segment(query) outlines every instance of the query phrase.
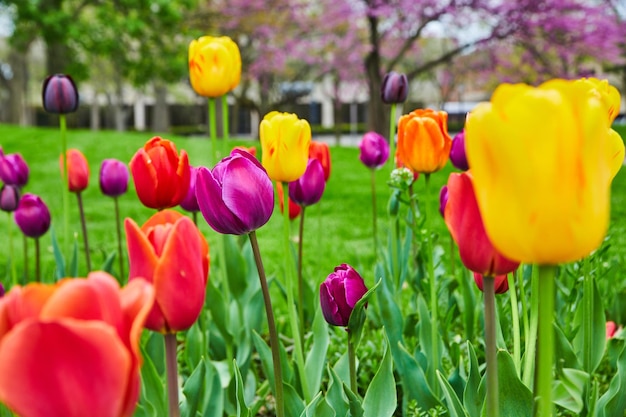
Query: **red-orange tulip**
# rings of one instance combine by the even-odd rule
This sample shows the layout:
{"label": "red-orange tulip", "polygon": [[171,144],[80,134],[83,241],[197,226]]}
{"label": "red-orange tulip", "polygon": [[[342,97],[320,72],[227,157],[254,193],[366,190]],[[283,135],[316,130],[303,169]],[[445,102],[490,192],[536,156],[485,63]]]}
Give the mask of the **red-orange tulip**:
{"label": "red-orange tulip", "polygon": [[399,162],[414,172],[429,173],[437,171],[444,167],[448,160],[452,141],[447,130],[447,113],[442,111],[425,110],[419,109],[400,117],[398,124],[398,141],[396,157]]}
{"label": "red-orange tulip", "polygon": [[187,153],[182,149],[179,155],[173,142],[159,137],[152,137],[142,148],[137,151],[131,160],[130,167],[138,197],[144,206],[151,208],[160,209],[174,207],[180,204],[187,194],[191,175]]}
{"label": "red-orange tulip", "polygon": [[313,158],[319,160],[321,164],[324,171],[324,180],[327,181],[330,175],[331,169],[331,161],[329,147],[325,142],[311,141],[309,147],[309,158]]}
{"label": "red-orange tulip", "polygon": [[[70,192],[81,192],[88,187],[90,172],[88,161],[85,156],[77,149],[69,149],[66,154],[67,156],[67,160],[69,183],[69,188]],[[60,155],[59,162],[62,175],[64,175],[64,162],[63,155]]]}
{"label": "red-orange tulip", "polygon": [[146,280],[153,284],[155,291],[155,300],[145,325],[146,328],[163,333],[169,333],[188,329],[196,321],[204,304],[209,264],[209,247],[204,237],[190,219],[178,212],[170,210],[163,210],[152,216],[141,228],[131,219],[127,218],[125,224],[130,267],[129,282],[137,279]]}
{"label": "red-orange tulip", "polygon": [[[290,220],[294,220],[300,215],[302,210],[301,206],[292,201],[289,197],[288,199],[289,211],[289,216]],[[277,194],[278,198],[279,206],[281,213],[284,213],[284,193],[282,183],[278,182],[276,183],[277,189]]]}
{"label": "red-orange tulip", "polygon": [[138,280],[121,289],[113,277],[103,272],[93,272],[85,279],[64,279],[53,285],[32,283],[24,287],[15,286],[0,301],[0,401],[22,417],[81,417],[85,416],[106,417],[132,416],[139,396],[141,360],[139,344],[142,328],[154,296],[153,288],[148,282]]}

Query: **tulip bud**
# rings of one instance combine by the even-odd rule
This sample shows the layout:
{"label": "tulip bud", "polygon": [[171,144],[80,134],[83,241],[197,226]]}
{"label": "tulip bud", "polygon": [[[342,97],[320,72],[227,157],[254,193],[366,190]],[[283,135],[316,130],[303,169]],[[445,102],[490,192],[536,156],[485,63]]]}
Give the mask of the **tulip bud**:
{"label": "tulip bud", "polygon": [[104,159],[101,165],[99,179],[100,188],[103,194],[110,197],[117,197],[126,193],[128,187],[129,177],[129,170],[125,163],[115,159]]}
{"label": "tulip bud", "polygon": [[439,200],[439,211],[442,217],[446,216],[445,215],[445,209],[448,199],[448,189],[447,185],[443,185],[440,191]]}
{"label": "tulip bud", "polygon": [[50,113],[63,114],[75,112],[78,108],[79,100],[78,92],[75,83],[69,75],[59,74],[49,76],[44,80],[42,93],[43,99],[43,105],[45,110]]}
{"label": "tulip bud", "polygon": [[10,184],[4,184],[0,190],[0,210],[7,212],[12,212],[16,210],[18,206],[20,198],[20,191],[18,186]]}
{"label": "tulip bud", "polygon": [[360,153],[359,158],[364,165],[372,169],[376,169],[385,165],[389,157],[389,145],[386,139],[381,135],[375,132],[372,131],[365,133],[359,144]]}
{"label": "tulip bud", "polygon": [[[89,181],[90,170],[88,162],[85,156],[78,149],[69,149],[67,152],[67,165],[69,181],[69,192],[82,192],[87,188]],[[59,163],[62,175],[64,172],[64,162],[62,154],[59,159]]]}
{"label": "tulip bud", "polygon": [[388,206],[388,211],[389,215],[393,216],[397,216],[398,212],[399,212],[400,202],[401,191],[397,189],[394,189],[391,194]]}
{"label": "tulip bud", "polygon": [[21,154],[18,153],[5,155],[0,152],[0,179],[3,183],[8,184],[16,185],[19,187],[23,187],[27,184],[29,175],[29,168]]}
{"label": "tulip bud", "polygon": [[407,100],[408,92],[408,80],[405,74],[392,71],[384,76],[381,87],[381,97],[383,102],[387,104],[402,103]]}
{"label": "tulip bud", "polygon": [[20,229],[27,237],[38,238],[46,233],[50,226],[51,220],[50,213],[46,205],[39,196],[29,193],[25,193],[22,197],[14,214],[14,220]]}
{"label": "tulip bud", "polygon": [[319,202],[323,194],[325,187],[324,171],[322,165],[318,159],[309,159],[306,170],[302,176],[295,181],[289,183],[289,198],[301,206],[309,206]]}
{"label": "tulip bud", "polygon": [[198,168],[190,166],[190,179],[189,188],[185,198],[181,201],[180,206],[186,211],[191,212],[195,212],[199,211],[198,201],[196,195],[196,179]]}
{"label": "tulip bud", "polygon": [[449,158],[453,165],[458,169],[462,171],[466,171],[470,168],[467,159],[465,149],[465,133],[463,129],[461,132],[454,136],[453,140],[451,145]]}
{"label": "tulip bud", "polygon": [[324,317],[329,324],[336,326],[348,326],[350,316],[357,302],[364,296],[367,291],[364,281],[357,271],[347,264],[342,264],[335,268],[333,273],[329,274],[325,281],[320,286],[320,303]]}
{"label": "tulip bud", "polygon": [[[507,275],[497,275],[493,277],[494,281],[495,294],[501,294],[506,293],[509,289]],[[483,275],[475,272],[473,274],[475,282],[480,291],[484,291],[483,286]]]}

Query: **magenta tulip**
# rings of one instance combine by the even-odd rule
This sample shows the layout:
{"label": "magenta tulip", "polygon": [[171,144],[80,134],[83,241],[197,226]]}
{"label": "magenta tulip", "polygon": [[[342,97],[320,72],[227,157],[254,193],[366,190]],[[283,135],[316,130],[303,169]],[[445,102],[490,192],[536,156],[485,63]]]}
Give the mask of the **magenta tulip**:
{"label": "magenta tulip", "polygon": [[289,183],[289,197],[297,204],[301,206],[310,206],[320,201],[326,186],[324,170],[322,164],[318,159],[310,158],[307,163],[307,167],[303,175],[295,181]]}
{"label": "magenta tulip", "polygon": [[381,97],[383,102],[387,104],[402,103],[407,100],[408,92],[408,80],[405,74],[392,71],[384,76],[381,87]]}
{"label": "magenta tulip", "polygon": [[29,176],[29,168],[21,154],[17,153],[11,154],[4,154],[0,153],[0,180],[6,184],[16,185],[21,188],[27,184]]}
{"label": "magenta tulip", "polygon": [[461,132],[454,136],[451,146],[449,158],[453,165],[458,169],[462,171],[466,171],[470,168],[467,159],[465,149],[465,133],[463,129]]}
{"label": "magenta tulip", "polygon": [[7,212],[12,212],[16,210],[18,206],[20,198],[20,188],[16,185],[8,184],[4,184],[0,190],[0,210]]}
{"label": "magenta tulip", "polygon": [[51,219],[50,213],[46,205],[39,196],[29,193],[25,193],[21,198],[14,214],[14,219],[19,228],[27,237],[38,238],[46,233],[50,227]]}
{"label": "magenta tulip", "polygon": [[267,173],[261,164],[248,152],[233,150],[229,156],[223,159],[211,170],[205,167],[199,167],[196,177],[196,195],[200,210],[208,224],[219,233],[239,235],[247,234],[261,227],[270,219],[274,206],[274,193],[272,183]]}
{"label": "magenta tulip", "polygon": [[45,110],[50,113],[63,114],[75,112],[78,108],[79,100],[78,92],[75,83],[69,75],[61,74],[57,74],[49,76],[44,80],[42,92],[43,105]]}
{"label": "magenta tulip", "polygon": [[445,208],[447,204],[448,200],[448,185],[443,185],[440,191],[439,200],[439,211],[442,217],[446,216],[445,215]]}
{"label": "magenta tulip", "polygon": [[106,159],[102,161],[100,172],[100,181],[99,179],[100,188],[103,194],[110,197],[117,197],[126,193],[129,181],[129,170],[126,164],[116,159]]}
{"label": "magenta tulip", "polygon": [[190,166],[190,180],[188,192],[183,200],[180,204],[181,208],[189,212],[195,212],[200,211],[196,195],[196,179],[198,168]]}
{"label": "magenta tulip", "polygon": [[364,295],[367,291],[364,281],[357,271],[347,264],[342,264],[335,268],[333,273],[329,274],[325,281],[320,286],[320,303],[324,317],[329,324],[336,326],[348,326],[350,316],[356,304]]}
{"label": "magenta tulip", "polygon": [[389,149],[389,145],[386,139],[381,135],[375,132],[372,131],[365,133],[359,144],[360,153],[359,158],[364,165],[372,169],[377,169],[385,165],[389,157],[390,150]]}

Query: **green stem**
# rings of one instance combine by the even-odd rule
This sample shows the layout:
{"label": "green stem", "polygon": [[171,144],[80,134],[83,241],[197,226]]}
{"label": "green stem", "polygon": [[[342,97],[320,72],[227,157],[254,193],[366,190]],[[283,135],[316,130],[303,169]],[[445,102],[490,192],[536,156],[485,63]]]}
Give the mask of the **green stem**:
{"label": "green stem", "polygon": [[305,206],[302,206],[301,209],[299,229],[298,252],[297,278],[298,280],[298,302],[299,310],[298,308],[299,320],[299,334],[301,338],[301,344],[304,345],[303,334],[304,336],[304,286],[302,273],[303,263],[303,236],[304,230]]}
{"label": "green stem", "polygon": [[372,198],[373,226],[374,252],[375,258],[378,253],[378,245],[377,222],[377,215],[376,192],[376,171],[373,169],[371,169],[371,192]]}
{"label": "green stem", "polygon": [[529,327],[528,336],[526,340],[526,348],[525,346],[523,381],[526,386],[532,389],[533,387],[533,370],[535,363],[535,356],[537,340],[537,333],[539,318],[539,280],[537,267],[533,264],[532,268],[531,289],[530,322]]}
{"label": "green stem", "polygon": [[433,365],[430,373],[431,385],[437,394],[439,384],[438,384],[436,371],[439,367],[439,354],[438,350],[439,346],[438,317],[438,307],[437,288],[435,276],[433,254],[432,235],[433,231],[432,226],[432,214],[430,200],[430,173],[425,174],[425,195],[428,200],[424,202],[426,233],[427,252],[426,256],[428,260],[428,270],[430,286],[430,293],[431,325],[432,363]]}
{"label": "green stem", "polygon": [[69,178],[68,172],[67,149],[66,118],[65,114],[60,114],[59,118],[61,138],[63,165],[63,188],[62,192],[63,200],[63,208],[64,230],[65,254],[69,253],[70,238],[69,227]]}
{"label": "green stem", "polygon": [[350,388],[352,392],[358,395],[358,389],[356,373],[356,359],[355,348],[350,332],[346,332],[348,339],[348,352],[349,366],[350,384]]}
{"label": "green stem", "polygon": [[[231,305],[231,295],[228,280],[228,274],[226,254],[226,247],[228,236],[226,235],[221,235],[221,241],[218,247],[218,253],[222,288],[224,299],[227,305]],[[234,353],[232,339],[225,341],[227,361],[231,375],[233,374],[234,368],[234,361],[233,363]],[[230,316],[226,316],[225,320],[230,322]]]}
{"label": "green stem", "polygon": [[499,417],[498,380],[496,334],[495,288],[494,280],[494,276],[483,276],[484,300],[485,341],[486,349],[485,353],[486,359],[486,383],[487,387],[486,398],[486,413],[487,417]]}
{"label": "green stem", "polygon": [[198,222],[197,221],[198,217],[198,213],[197,211],[193,211],[192,213],[192,217],[194,224],[194,225],[198,226]]}
{"label": "green stem", "polygon": [[394,169],[395,159],[395,152],[394,148],[395,146],[396,124],[396,113],[397,103],[392,103],[390,111],[390,124],[389,137],[390,155],[389,160],[391,164],[391,169]]}
{"label": "green stem", "polygon": [[214,98],[208,98],[208,124],[210,136],[211,144],[211,149],[210,166],[214,166],[219,160],[217,153],[217,141],[216,118],[216,106]]}
{"label": "green stem", "polygon": [[86,225],[86,221],[84,213],[84,209],[82,199],[82,195],[81,191],[76,193],[78,204],[80,217],[84,244],[85,250],[85,254],[87,266],[87,270],[90,272],[91,270],[90,251],[89,247],[87,230]]}
{"label": "green stem", "polygon": [[397,214],[390,216],[392,235],[391,239],[392,260],[392,271],[393,281],[397,290],[400,285],[399,257],[398,249],[400,245],[399,246],[400,232],[400,227],[399,220]]}
{"label": "green stem", "polygon": [[36,260],[35,267],[35,272],[36,282],[41,282],[40,261],[40,247],[39,238],[35,238],[35,256]]}
{"label": "green stem", "polygon": [[286,274],[286,288],[289,319],[291,327],[294,344],[294,350],[296,365],[298,372],[305,401],[309,404],[311,397],[308,388],[308,383],[306,374],[302,343],[303,335],[300,335],[300,330],[294,297],[294,283],[293,270],[294,272],[293,258],[290,245],[290,225],[289,212],[288,189],[288,182],[282,182],[283,192],[283,220],[284,250]]}
{"label": "green stem", "polygon": [[12,284],[15,285],[17,284],[17,277],[16,266],[13,247],[12,228],[12,217],[11,212],[7,212],[8,224],[7,223],[8,229],[8,235],[9,253],[11,269],[12,279]]}
{"label": "green stem", "polygon": [[23,235],[23,243],[24,265],[24,273],[22,283],[23,284],[25,285],[29,280],[29,276],[28,257],[28,240],[26,236],[27,235]]}
{"label": "green stem", "polygon": [[[591,375],[593,370],[592,367],[592,331],[592,321],[594,305],[593,294],[593,278],[590,272],[590,262],[588,257],[582,260],[583,274],[583,292],[585,301],[582,306],[583,310],[583,317],[588,318],[583,321],[583,366],[583,370]],[[589,394],[589,390],[587,390],[587,394]]]}
{"label": "green stem", "polygon": [[514,274],[508,274],[507,276],[511,306],[511,310],[513,331],[513,358],[516,370],[519,378],[521,371],[521,347],[520,328],[519,311],[517,295],[517,291]]}
{"label": "green stem", "polygon": [[229,154],[228,150],[229,132],[229,110],[227,98],[227,93],[221,97],[222,107],[222,116],[223,138],[222,136],[223,143],[223,147],[222,152],[224,156]]}
{"label": "green stem", "polygon": [[553,416],[552,394],[552,390],[554,355],[554,331],[553,327],[555,299],[555,266],[550,266],[540,265],[538,268],[538,288],[539,308],[538,312],[540,317],[538,331],[537,361],[535,378],[536,382],[534,397],[538,402],[536,405],[534,416],[549,417]]}
{"label": "green stem", "polygon": [[523,275],[520,271],[520,267],[517,270],[513,272],[519,287],[520,294],[522,322],[524,329],[524,340],[528,340],[529,334],[529,324],[528,309],[526,299],[527,299],[526,294]]}
{"label": "green stem", "polygon": [[121,236],[121,221],[120,217],[118,197],[114,197],[115,214],[118,246],[119,269],[120,273],[120,281],[121,283],[125,282],[125,271],[124,264],[125,262],[123,250]]}
{"label": "green stem", "polygon": [[284,417],[284,406],[283,383],[278,336],[276,329],[271,300],[266,277],[255,232],[254,231],[249,234],[249,236],[258,272],[264,300],[269,332],[271,349],[273,362],[274,380],[274,391],[276,402],[276,417]]}
{"label": "green stem", "polygon": [[168,406],[169,410],[169,417],[179,417],[180,415],[178,392],[178,375],[177,352],[177,348],[176,333],[166,333],[164,336],[166,357],[167,379]]}

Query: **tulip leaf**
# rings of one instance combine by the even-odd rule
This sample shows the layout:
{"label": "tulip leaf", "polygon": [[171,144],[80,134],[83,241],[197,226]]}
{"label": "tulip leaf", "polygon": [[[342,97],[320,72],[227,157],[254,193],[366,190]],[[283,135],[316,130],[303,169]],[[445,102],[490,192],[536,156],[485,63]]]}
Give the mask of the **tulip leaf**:
{"label": "tulip leaf", "polygon": [[202,405],[202,417],[222,417],[224,408],[224,391],[221,382],[220,373],[214,365],[208,358],[204,358],[205,368],[204,398]]}
{"label": "tulip leaf", "polygon": [[50,227],[50,232],[54,257],[56,266],[55,271],[55,280],[61,279],[67,276],[65,270],[65,261],[57,239],[54,227]]}
{"label": "tulip leaf", "polygon": [[[266,375],[271,387],[273,393],[275,386],[274,377],[272,352],[270,347],[256,331],[253,331],[252,336],[253,342],[260,359],[264,374]],[[284,383],[290,383],[293,378],[293,369],[290,367],[288,359],[282,343],[279,342],[280,347],[281,365],[282,374]]]}
{"label": "tulip leaf", "polygon": [[163,376],[165,372],[165,347],[162,335],[155,332],[146,332],[147,337],[144,342],[143,347],[145,350],[145,355],[149,356],[151,360],[153,365],[159,376]]}
{"label": "tulip leaf", "polygon": [[[190,369],[195,369],[202,360],[202,355],[204,354],[205,344],[202,330],[200,328],[199,320],[192,325],[186,333],[184,354],[187,364]],[[200,314],[205,314],[202,310]]]}
{"label": "tulip leaf", "polygon": [[396,383],[393,374],[393,368],[391,354],[387,337],[385,335],[385,343],[383,359],[366,392],[363,402],[364,417],[391,417],[395,412],[397,405]]}
{"label": "tulip leaf", "polygon": [[444,395],[446,399],[447,407],[450,417],[469,417],[469,415],[461,403],[456,393],[452,387],[447,380],[441,374],[438,369],[436,372],[438,377],[439,383],[443,391]]}
{"label": "tulip leaf", "polygon": [[317,394],[306,407],[304,411],[300,415],[300,417],[336,417],[335,411],[329,406],[322,394],[322,392],[318,392]]}
{"label": "tulip leaf", "polygon": [[305,409],[305,404],[291,384],[284,383],[283,386],[285,413],[286,416],[300,416]]}
{"label": "tulip leaf", "polygon": [[497,354],[499,397],[500,415],[508,417],[530,417],[533,409],[533,397],[531,391],[523,383],[519,378],[511,355],[506,350],[499,350]]}
{"label": "tulip leaf", "polygon": [[617,361],[617,371],[611,380],[608,390],[600,397],[597,403],[595,417],[604,417],[623,416],[626,412],[626,396],[623,394],[626,389],[626,342],[622,341],[622,346]]}
{"label": "tulip leaf", "polygon": [[329,344],[328,326],[323,316],[321,309],[317,309],[312,327],[313,333],[313,343],[306,357],[305,366],[306,375],[309,386],[309,392],[311,398],[319,391],[324,367],[319,365],[325,360]]}
{"label": "tulip leaf", "polygon": [[[584,358],[586,354],[590,354],[589,372],[593,373],[600,363],[604,355],[606,344],[606,318],[602,301],[596,284],[596,280],[592,279],[592,294],[584,290],[580,305],[582,306],[591,301],[593,305],[592,317],[588,317],[584,315],[585,308],[577,308],[574,320],[574,324],[579,330],[573,340],[573,344],[578,358]],[[582,322],[591,320],[591,346],[585,346],[585,327]],[[592,296],[592,300],[588,299]]]}
{"label": "tulip leaf", "polygon": [[576,355],[573,347],[561,328],[555,320],[554,326],[555,334],[555,356],[559,363],[559,367],[576,369],[581,368],[581,364]]}
{"label": "tulip leaf", "polygon": [[365,309],[367,305],[368,300],[381,283],[383,279],[379,279],[377,283],[365,293],[361,299],[356,303],[350,316],[348,325],[349,335],[355,349],[357,348],[361,338],[362,332],[366,317],[366,313]]}
{"label": "tulip leaf", "polygon": [[343,383],[341,379],[333,369],[329,366],[326,367],[330,377],[330,383],[327,392],[326,399],[331,408],[334,410],[336,416],[347,416],[349,408],[347,398],[343,389]]}
{"label": "tulip leaf", "polygon": [[346,396],[348,400],[348,405],[351,417],[364,417],[364,411],[362,407],[361,399],[343,382],[343,389]]}
{"label": "tulip leaf", "polygon": [[237,417],[252,417],[251,410],[246,404],[245,399],[245,391],[242,377],[238,366],[235,360],[234,361],[236,388],[236,399]]}
{"label": "tulip leaf", "polygon": [[408,396],[407,401],[413,399],[419,404],[422,409],[426,410],[433,409],[441,405],[441,403],[433,393],[432,389],[428,383],[422,367],[418,364],[416,359],[405,349],[403,345],[397,344],[396,353],[394,357],[396,364],[396,368],[401,377],[405,392]]}
{"label": "tulip leaf", "polygon": [[181,415],[185,417],[195,417],[201,405],[202,400],[201,397],[201,393],[204,393],[204,386],[206,370],[204,361],[200,361],[182,387],[184,397],[181,404]]}
{"label": "tulip leaf", "polygon": [[78,277],[78,246],[76,238],[74,238],[74,244],[72,250],[72,255],[70,259],[68,270],[66,271],[70,277]]}
{"label": "tulip leaf", "polygon": [[229,288],[231,293],[235,298],[240,299],[251,281],[247,281],[247,271],[248,265],[245,261],[241,250],[237,244],[235,236],[229,235],[221,235],[221,241],[218,245],[222,245],[224,260],[220,260],[219,264],[220,268],[225,268]]}
{"label": "tulip leaf", "polygon": [[207,299],[212,301],[208,305],[212,320],[219,330],[226,344],[233,344],[233,335],[229,332],[228,327],[229,319],[226,312],[227,308],[226,302],[220,290],[216,286],[213,280],[209,280],[208,285]]}
{"label": "tulip leaf", "polygon": [[144,362],[141,368],[141,401],[146,404],[146,408],[153,408],[155,416],[162,416],[167,415],[167,402],[165,396],[165,384],[158,372],[152,359],[147,353],[142,345],[142,355],[144,359]]}
{"label": "tulip leaf", "polygon": [[[104,271],[110,274],[116,276],[113,272],[113,264],[115,260],[117,257],[117,251],[112,251],[107,257],[103,263],[100,268],[100,270]],[[118,281],[122,284],[124,283],[127,277],[125,277],[119,276]]]}
{"label": "tulip leaf", "polygon": [[479,365],[473,345],[468,340],[467,344],[469,360],[469,373],[463,396],[463,403],[470,417],[480,417],[482,407],[485,397],[485,386],[481,384],[481,377]]}
{"label": "tulip leaf", "polygon": [[559,373],[558,380],[554,381],[553,388],[553,401],[558,405],[578,415],[583,410],[583,396],[585,388],[589,380],[589,375],[585,372],[577,369],[563,368]]}

